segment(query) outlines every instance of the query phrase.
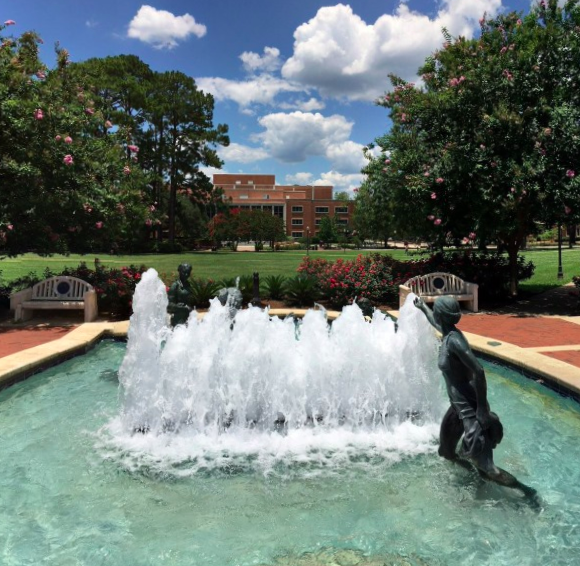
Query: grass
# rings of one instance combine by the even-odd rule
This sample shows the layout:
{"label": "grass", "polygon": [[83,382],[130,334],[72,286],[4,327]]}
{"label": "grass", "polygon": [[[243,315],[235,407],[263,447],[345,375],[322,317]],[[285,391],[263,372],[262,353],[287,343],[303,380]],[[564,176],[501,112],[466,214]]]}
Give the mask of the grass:
{"label": "grass", "polygon": [[[306,254],[304,250],[299,250],[272,252],[234,252],[222,250],[216,253],[208,252],[193,252],[177,254],[149,254],[126,256],[114,256],[103,254],[41,257],[34,254],[27,254],[13,258],[0,259],[0,279],[7,283],[34,270],[40,276],[46,267],[58,273],[66,266],[75,267],[82,261],[93,267],[95,257],[99,258],[102,264],[111,267],[120,267],[132,264],[153,267],[161,274],[166,273],[168,280],[174,279],[177,266],[185,261],[193,266],[193,277],[208,278],[218,280],[251,274],[256,271],[263,277],[270,275],[294,276],[298,266]],[[536,293],[571,282],[573,275],[580,275],[580,248],[562,249],[562,259],[564,279],[557,279],[558,259],[557,248],[527,250],[523,254],[526,260],[531,260],[536,266],[534,275],[530,280],[522,282],[520,286],[521,292]],[[342,251],[310,250],[311,257],[334,260],[338,258],[350,259],[369,251],[351,250]],[[379,250],[402,260],[409,259],[402,249]]]}
{"label": "grass", "polygon": [[[283,275],[289,277],[296,275],[296,270],[306,254],[305,250],[280,251],[276,252],[234,252],[222,250],[216,253],[210,252],[193,252],[177,254],[149,254],[125,256],[115,256],[103,254],[91,255],[78,255],[41,257],[34,254],[26,254],[13,258],[0,259],[0,273],[2,280],[9,282],[32,271],[41,274],[47,266],[53,271],[58,272],[65,267],[77,267],[82,260],[90,267],[94,266],[94,260],[97,256],[102,264],[111,267],[123,267],[131,264],[138,265],[143,264],[169,276],[176,271],[180,263],[190,263],[193,268],[192,276],[218,280],[250,275],[257,270],[262,278],[268,275]],[[359,255],[360,250],[333,251],[321,250],[316,251],[310,250],[311,257],[334,260],[338,258],[352,259]],[[408,258],[402,250],[384,250],[399,259]]]}

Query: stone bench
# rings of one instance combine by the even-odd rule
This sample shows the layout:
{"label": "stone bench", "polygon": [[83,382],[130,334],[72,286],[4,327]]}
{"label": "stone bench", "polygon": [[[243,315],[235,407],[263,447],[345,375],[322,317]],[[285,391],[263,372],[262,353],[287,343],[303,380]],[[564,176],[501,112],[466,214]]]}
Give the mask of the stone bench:
{"label": "stone bench", "polygon": [[84,322],[92,322],[97,316],[98,310],[96,293],[92,285],[78,278],[67,276],[56,276],[40,282],[29,288],[10,295],[10,308],[15,312],[15,321],[26,321],[33,317],[33,310],[84,310]]}
{"label": "stone bench", "polygon": [[417,276],[410,279],[404,284],[399,286],[399,305],[402,307],[409,293],[413,293],[420,297],[426,303],[433,303],[437,297],[444,295],[451,295],[455,297],[459,303],[466,303],[466,309],[474,312],[478,312],[478,284],[466,282],[460,278],[450,273],[438,272]]}

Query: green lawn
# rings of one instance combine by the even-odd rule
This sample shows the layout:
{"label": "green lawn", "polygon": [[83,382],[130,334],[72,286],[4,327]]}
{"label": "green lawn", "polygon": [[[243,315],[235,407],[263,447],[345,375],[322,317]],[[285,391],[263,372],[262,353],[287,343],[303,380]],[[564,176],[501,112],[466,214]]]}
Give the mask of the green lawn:
{"label": "green lawn", "polygon": [[[8,282],[32,271],[41,274],[45,267],[57,272],[67,266],[76,267],[82,260],[92,267],[97,256],[103,265],[120,267],[132,264],[154,267],[158,272],[167,274],[169,279],[180,263],[185,262],[192,263],[194,276],[204,278],[222,279],[251,274],[256,270],[263,277],[270,274],[295,275],[297,268],[305,254],[305,250],[270,252],[233,252],[222,250],[216,253],[204,252],[173,254],[148,254],[128,256],[114,256],[103,254],[42,257],[32,254],[0,260],[0,276],[3,281]],[[527,260],[533,261],[536,267],[534,276],[528,281],[522,282],[521,290],[535,293],[570,282],[574,275],[580,275],[580,248],[572,249],[564,248],[562,252],[564,277],[562,281],[557,279],[558,258],[556,249],[529,250],[523,254]],[[310,251],[311,257],[331,259],[343,258],[348,259],[356,257],[361,251],[352,250],[342,251],[320,251]],[[380,250],[402,260],[408,259],[403,250],[390,250]]]}

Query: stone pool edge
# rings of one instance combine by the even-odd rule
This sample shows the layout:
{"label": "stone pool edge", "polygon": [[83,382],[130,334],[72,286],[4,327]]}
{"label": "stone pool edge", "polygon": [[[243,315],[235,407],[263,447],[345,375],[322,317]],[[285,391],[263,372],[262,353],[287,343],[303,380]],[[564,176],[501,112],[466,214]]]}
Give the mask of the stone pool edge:
{"label": "stone pool edge", "polygon": [[[61,338],[0,358],[0,390],[76,355],[83,354],[103,338],[112,338],[123,339],[128,336],[129,320],[117,322],[106,322],[84,323]],[[546,356],[539,352],[471,333],[464,332],[473,350],[492,360],[504,363],[523,372],[529,376],[542,380],[551,387],[562,394],[571,395],[580,401],[580,369],[565,362]],[[292,314],[302,317],[308,309],[270,309],[269,313],[274,316],[286,316]],[[341,314],[336,311],[327,311],[327,317],[332,321]],[[393,310],[390,314],[397,318],[399,313]],[[201,318],[205,313],[199,313]]]}
{"label": "stone pool edge", "polygon": [[0,359],[0,389],[3,389],[28,377],[72,357],[85,353],[103,338],[126,338],[129,325],[129,320],[117,322],[104,322],[84,323],[71,331],[61,338],[8,355]]}

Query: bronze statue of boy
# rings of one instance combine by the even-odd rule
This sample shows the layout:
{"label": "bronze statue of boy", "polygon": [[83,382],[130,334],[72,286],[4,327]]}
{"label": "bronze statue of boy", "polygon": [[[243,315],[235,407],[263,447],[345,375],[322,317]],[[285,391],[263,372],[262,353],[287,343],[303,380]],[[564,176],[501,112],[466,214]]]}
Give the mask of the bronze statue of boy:
{"label": "bronze statue of boy", "polygon": [[182,262],[178,267],[179,278],[171,286],[168,292],[168,302],[167,311],[171,316],[171,325],[174,327],[179,324],[185,324],[187,321],[192,308],[191,302],[192,298],[192,290],[189,283],[189,279],[192,269],[191,265]]}
{"label": "bronze statue of boy", "polygon": [[[471,461],[483,476],[499,484],[520,489],[527,495],[535,496],[535,490],[522,484],[513,476],[504,470],[496,466],[493,460],[493,450],[503,439],[503,427],[497,415],[491,412],[487,397],[487,385],[484,370],[472,351],[462,332],[455,326],[461,318],[461,310],[458,302],[453,296],[442,296],[436,298],[432,312],[419,297],[414,299],[414,305],[424,313],[429,323],[442,334],[442,342],[439,353],[438,365],[443,375],[451,405],[445,415],[441,424],[439,454],[446,459],[459,462],[463,459]],[[458,454],[455,449],[463,435],[463,440]]]}

